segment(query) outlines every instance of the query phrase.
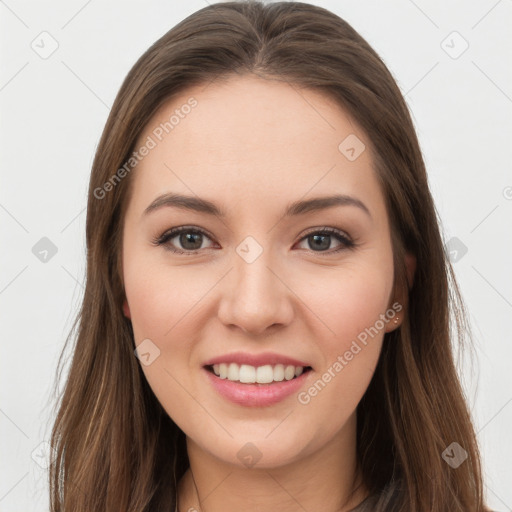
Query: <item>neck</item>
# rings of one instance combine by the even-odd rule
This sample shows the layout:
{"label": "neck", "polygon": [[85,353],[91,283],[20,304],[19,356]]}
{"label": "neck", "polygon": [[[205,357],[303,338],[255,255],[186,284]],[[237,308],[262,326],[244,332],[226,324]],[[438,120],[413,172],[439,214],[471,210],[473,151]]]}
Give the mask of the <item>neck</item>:
{"label": "neck", "polygon": [[225,462],[204,451],[187,436],[187,448],[190,464],[189,468],[180,481],[178,486],[179,512],[195,511],[200,512],[231,512],[243,510],[249,512],[263,510],[280,510],[280,512],[294,512],[298,510],[322,510],[326,512],[348,512],[361,503],[368,493],[362,482],[361,474],[358,469],[355,446],[355,419],[353,417],[333,439],[319,450],[306,456],[297,455],[294,461],[286,465],[263,468],[243,468]]}

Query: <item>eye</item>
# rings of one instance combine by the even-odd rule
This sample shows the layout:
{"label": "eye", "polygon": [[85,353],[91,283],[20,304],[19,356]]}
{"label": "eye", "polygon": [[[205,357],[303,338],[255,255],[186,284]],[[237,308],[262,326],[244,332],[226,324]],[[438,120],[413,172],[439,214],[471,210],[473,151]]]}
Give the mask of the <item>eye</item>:
{"label": "eye", "polygon": [[[184,226],[180,226],[167,231],[152,241],[156,246],[164,246],[165,249],[178,254],[185,254],[192,255],[196,254],[203,248],[202,244],[205,238],[211,241],[210,236],[201,229]],[[355,247],[356,243],[340,230],[334,228],[324,227],[324,228],[313,230],[301,239],[299,243],[307,241],[310,249],[314,252],[333,254],[346,249],[350,249]],[[333,250],[325,250],[330,248],[333,237],[339,242],[339,247]],[[175,247],[177,243],[181,247]],[[176,238],[176,242],[171,241]]]}
{"label": "eye", "polygon": [[[351,239],[340,230],[333,228],[325,227],[320,230],[312,231],[300,240],[308,242],[309,248],[312,248],[313,252],[326,252],[330,254],[336,253],[343,250],[353,248],[357,245]],[[333,250],[328,251],[324,249],[329,249],[333,236],[339,243],[339,247]]]}
{"label": "eye", "polygon": [[[153,243],[158,246],[163,245],[165,249],[177,254],[196,254],[202,247],[203,238],[211,239],[204,231],[197,228],[193,228],[185,226],[181,226],[170,230],[153,240]],[[177,239],[177,243],[181,245],[181,249],[174,246],[174,243],[170,243],[173,239]]]}

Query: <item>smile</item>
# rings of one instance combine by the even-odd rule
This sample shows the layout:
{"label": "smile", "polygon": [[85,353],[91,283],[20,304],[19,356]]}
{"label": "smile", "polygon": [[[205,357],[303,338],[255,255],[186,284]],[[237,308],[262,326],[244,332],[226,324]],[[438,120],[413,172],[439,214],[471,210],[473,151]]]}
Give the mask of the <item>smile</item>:
{"label": "smile", "polygon": [[[237,405],[247,407],[267,407],[278,403],[293,394],[299,392],[301,388],[305,387],[305,383],[313,374],[310,367],[305,368],[301,367],[297,372],[300,375],[295,375],[296,367],[290,366],[283,369],[278,368],[280,365],[273,367],[269,365],[270,369],[263,367],[250,367],[247,371],[242,368],[249,365],[241,365],[240,369],[233,367],[239,373],[236,381],[228,378],[221,378],[220,373],[220,363],[218,376],[212,367],[203,367],[203,373],[217,393],[222,397]],[[246,383],[240,382],[240,370],[244,379],[244,373],[253,374],[261,368],[267,373],[268,380],[271,370],[273,379],[276,371],[278,379],[281,371],[290,376],[293,368],[293,375],[288,381],[285,376],[281,381],[273,381],[266,383]],[[229,368],[233,364],[238,367],[237,363],[230,363]],[[227,371],[224,367],[222,371]],[[230,370],[228,367],[228,374]]]}
{"label": "smile", "polygon": [[226,379],[230,381],[248,384],[254,383],[263,384],[267,384],[275,382],[289,381],[299,376],[305,371],[311,370],[311,367],[296,366],[279,364],[273,365],[265,365],[256,367],[251,365],[244,364],[240,365],[236,363],[221,363],[208,366],[207,368],[222,379]]}

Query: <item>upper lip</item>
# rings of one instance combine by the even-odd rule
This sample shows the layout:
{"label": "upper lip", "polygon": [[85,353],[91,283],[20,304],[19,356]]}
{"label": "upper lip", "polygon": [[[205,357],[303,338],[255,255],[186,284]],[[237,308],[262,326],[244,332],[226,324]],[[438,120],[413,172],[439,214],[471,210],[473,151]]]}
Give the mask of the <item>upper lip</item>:
{"label": "upper lip", "polygon": [[304,367],[312,366],[305,362],[291,357],[270,352],[265,352],[258,354],[253,354],[241,352],[235,352],[223,355],[210,359],[204,363],[204,366],[210,366],[215,364],[226,363],[226,364],[233,363],[249,365],[256,367],[267,365],[274,365],[281,364],[285,366],[290,365]]}

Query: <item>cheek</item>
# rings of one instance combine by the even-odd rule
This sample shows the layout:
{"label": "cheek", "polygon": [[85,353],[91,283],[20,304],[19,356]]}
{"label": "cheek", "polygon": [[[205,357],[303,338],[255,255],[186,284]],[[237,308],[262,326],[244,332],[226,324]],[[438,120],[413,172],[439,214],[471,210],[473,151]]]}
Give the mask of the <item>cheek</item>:
{"label": "cheek", "polygon": [[391,316],[387,313],[392,287],[392,272],[386,273],[368,268],[350,274],[346,272],[337,276],[331,275],[329,279],[317,280],[316,285],[308,294],[307,306],[316,314],[319,320],[317,329],[314,335],[322,358],[322,364],[318,371],[321,380],[311,394],[311,398],[319,396],[313,400],[325,411],[334,406],[341,419],[346,419],[345,415],[354,410],[369,384],[378,360],[387,323],[391,321]]}
{"label": "cheek", "polygon": [[[197,415],[197,407],[180,383],[184,383],[188,377],[188,371],[190,354],[196,334],[197,325],[194,321],[198,301],[208,290],[206,283],[192,279],[192,274],[183,268],[158,265],[141,251],[129,253],[124,270],[125,290],[130,309],[135,346],[148,339],[155,345],[150,345],[151,361],[149,365],[140,365],[151,388],[161,404],[172,416],[187,420]],[[190,382],[185,387],[192,390]]]}
{"label": "cheek", "polygon": [[385,314],[388,308],[392,286],[392,270],[389,275],[376,269],[362,268],[355,272],[348,272],[344,269],[338,273],[331,274],[315,281],[315,287],[303,291],[303,296],[307,298],[307,305],[315,312],[326,328],[326,332],[332,335],[324,337],[330,339],[333,346],[348,343],[361,332],[375,324],[381,314]]}
{"label": "cheek", "polygon": [[143,338],[163,339],[175,325],[183,319],[197,301],[199,292],[205,293],[205,287],[195,281],[190,273],[179,268],[164,267],[149,263],[143,254],[127,262],[124,272],[126,296],[130,307],[131,319],[136,340]]}

